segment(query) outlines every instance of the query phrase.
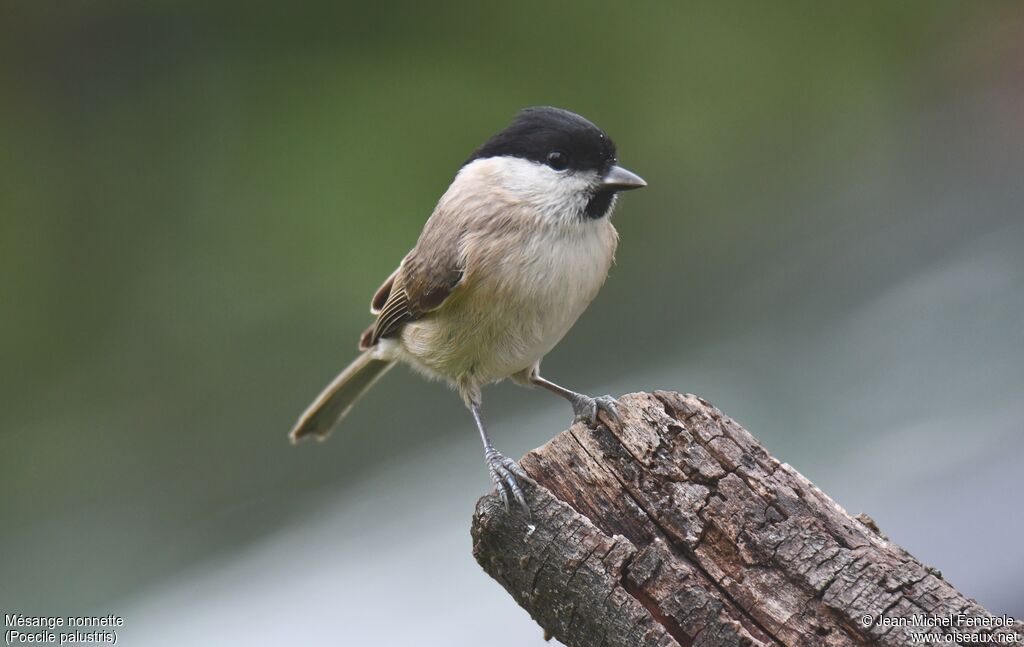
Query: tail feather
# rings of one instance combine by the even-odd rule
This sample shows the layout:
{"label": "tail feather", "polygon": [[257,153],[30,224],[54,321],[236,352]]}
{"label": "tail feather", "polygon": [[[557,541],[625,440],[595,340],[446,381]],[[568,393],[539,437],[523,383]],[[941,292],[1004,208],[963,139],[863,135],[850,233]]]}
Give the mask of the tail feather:
{"label": "tail feather", "polygon": [[372,358],[372,351],[368,350],[360,355],[327,386],[301,416],[289,434],[293,443],[309,435],[313,435],[319,440],[325,439],[336,424],[347,414],[358,399],[393,365],[393,361]]}

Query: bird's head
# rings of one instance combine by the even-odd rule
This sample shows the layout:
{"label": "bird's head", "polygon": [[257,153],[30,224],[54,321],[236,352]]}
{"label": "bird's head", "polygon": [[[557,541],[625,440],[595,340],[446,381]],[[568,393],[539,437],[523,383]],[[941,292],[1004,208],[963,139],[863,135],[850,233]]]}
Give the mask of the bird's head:
{"label": "bird's head", "polygon": [[533,107],[522,110],[511,124],[488,140],[473,153],[463,166],[461,175],[477,166],[514,200],[534,208],[541,216],[577,222],[602,219],[610,214],[618,192],[646,186],[646,182],[635,174],[619,166],[614,143],[600,128],[577,114],[555,107]]}

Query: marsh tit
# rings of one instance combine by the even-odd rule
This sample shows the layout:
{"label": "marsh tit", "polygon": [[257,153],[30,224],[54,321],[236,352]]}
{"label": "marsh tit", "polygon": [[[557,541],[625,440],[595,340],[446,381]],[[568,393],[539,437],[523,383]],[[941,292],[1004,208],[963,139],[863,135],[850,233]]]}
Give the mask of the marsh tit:
{"label": "marsh tit", "polygon": [[416,244],[372,297],[371,310],[377,320],[364,332],[358,345],[362,353],[332,381],[301,416],[290,434],[294,442],[311,435],[323,440],[359,398],[396,362],[404,362],[429,378],[446,381],[458,391],[473,417],[484,446],[486,465],[507,510],[510,496],[527,508],[517,478],[528,478],[518,464],[495,451],[481,418],[481,387],[510,378],[523,385],[538,385],[570,401],[576,420],[595,425],[599,409],[617,420],[616,401],[609,396],[589,397],[558,385],[540,376],[540,361],[564,336],[600,290],[612,265],[618,234],[609,220],[619,192],[647,186],[643,179],[618,165],[615,144],[600,128],[577,114],[551,106],[523,109],[511,124],[481,145],[462,166],[424,226]]}

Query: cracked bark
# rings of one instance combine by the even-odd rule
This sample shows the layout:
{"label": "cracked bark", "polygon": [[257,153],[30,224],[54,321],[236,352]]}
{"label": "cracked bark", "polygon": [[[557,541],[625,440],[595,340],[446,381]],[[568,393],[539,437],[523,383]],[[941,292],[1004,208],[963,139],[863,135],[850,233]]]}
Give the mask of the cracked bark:
{"label": "cracked bark", "polygon": [[660,392],[625,395],[621,400],[622,426],[605,423],[592,430],[578,423],[520,461],[537,485],[525,484],[532,515],[530,525],[518,509],[506,514],[494,492],[478,501],[472,528],[474,557],[550,635],[571,647],[778,645],[795,646],[914,645],[911,632],[1017,634],[1016,639],[990,643],[1024,645],[1024,625],[936,627],[896,626],[912,616],[998,618],[948,584],[936,569],[923,565],[881,533],[870,517],[850,515],[794,469],[771,456],[746,430],[697,396]]}

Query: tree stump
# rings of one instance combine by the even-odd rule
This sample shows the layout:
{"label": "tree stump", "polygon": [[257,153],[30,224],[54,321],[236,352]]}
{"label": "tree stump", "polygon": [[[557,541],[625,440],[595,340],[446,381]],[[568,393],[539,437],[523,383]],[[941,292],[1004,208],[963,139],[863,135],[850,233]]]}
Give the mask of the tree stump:
{"label": "tree stump", "polygon": [[532,518],[515,508],[507,513],[494,492],[478,501],[472,525],[473,552],[480,565],[551,635],[570,647],[656,646],[665,647],[760,645],[815,646],[946,644],[1024,645],[1024,625],[1004,615],[994,615],[957,591],[933,568],[924,565],[881,533],[869,516],[852,516],[790,466],[771,456],[747,431],[700,397],[660,391],[627,395],[620,400],[621,426],[603,417],[595,430],[579,423],[523,458],[520,464],[537,483],[525,485]]}

